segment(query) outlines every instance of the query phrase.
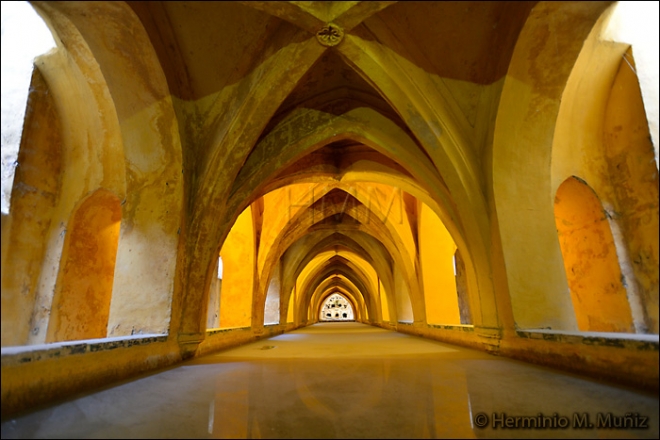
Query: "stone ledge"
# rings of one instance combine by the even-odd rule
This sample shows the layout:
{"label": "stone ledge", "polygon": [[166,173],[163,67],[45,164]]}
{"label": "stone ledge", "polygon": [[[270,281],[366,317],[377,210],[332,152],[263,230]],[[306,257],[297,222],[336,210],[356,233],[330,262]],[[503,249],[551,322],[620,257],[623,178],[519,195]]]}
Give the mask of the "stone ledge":
{"label": "stone ledge", "polygon": [[516,333],[519,337],[529,339],[550,341],[563,343],[580,344],[599,346],[617,347],[640,350],[655,351],[659,351],[660,339],[659,335],[637,334],[626,334],[607,332],[577,332],[541,329],[533,330],[517,330]]}
{"label": "stone ledge", "polygon": [[9,347],[5,347],[1,349],[1,363],[2,367],[21,364],[55,358],[61,358],[74,355],[111,350],[119,348],[128,348],[134,346],[146,345],[158,342],[167,342],[168,335],[156,334],[149,334],[147,335],[135,335],[118,337],[71,341],[44,344]]}
{"label": "stone ledge", "polygon": [[472,332],[474,331],[474,326],[472,325],[451,325],[431,324],[426,325],[430,328],[445,330],[457,331]]}
{"label": "stone ledge", "polygon": [[206,331],[207,336],[210,336],[223,333],[227,333],[237,331],[251,331],[253,327],[230,327],[228,328],[222,328],[210,329]]}

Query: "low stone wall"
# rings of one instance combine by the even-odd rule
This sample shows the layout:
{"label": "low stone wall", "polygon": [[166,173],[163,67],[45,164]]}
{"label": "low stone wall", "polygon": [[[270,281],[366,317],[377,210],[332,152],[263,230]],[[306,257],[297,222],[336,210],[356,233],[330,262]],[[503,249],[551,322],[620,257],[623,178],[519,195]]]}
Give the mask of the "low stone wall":
{"label": "low stone wall", "polygon": [[170,341],[167,335],[142,335],[124,337],[2,348],[2,419],[49,404],[78,393],[89,391],[117,381],[133,378],[142,373],[166,367],[181,361],[180,350],[177,343]]}
{"label": "low stone wall", "polygon": [[572,332],[549,330],[519,330],[511,334],[496,331],[470,326],[459,326],[398,323],[396,326],[378,326],[384,328],[488,352],[492,354],[504,356],[587,376],[597,379],[610,381],[644,390],[659,392],[659,336],[655,335],[589,332]]}

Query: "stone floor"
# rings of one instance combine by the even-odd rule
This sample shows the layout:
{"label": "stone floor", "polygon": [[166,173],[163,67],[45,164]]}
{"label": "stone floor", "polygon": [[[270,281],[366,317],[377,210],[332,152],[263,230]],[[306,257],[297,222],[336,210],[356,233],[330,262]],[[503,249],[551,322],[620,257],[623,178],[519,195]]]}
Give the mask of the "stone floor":
{"label": "stone floor", "polygon": [[[557,438],[658,438],[658,393],[646,393],[475,351],[355,323],[324,323],[198,359],[2,423],[2,438],[426,438],[451,437],[504,438],[519,437]],[[646,417],[648,428],[616,429],[620,422],[634,427],[641,424]]]}

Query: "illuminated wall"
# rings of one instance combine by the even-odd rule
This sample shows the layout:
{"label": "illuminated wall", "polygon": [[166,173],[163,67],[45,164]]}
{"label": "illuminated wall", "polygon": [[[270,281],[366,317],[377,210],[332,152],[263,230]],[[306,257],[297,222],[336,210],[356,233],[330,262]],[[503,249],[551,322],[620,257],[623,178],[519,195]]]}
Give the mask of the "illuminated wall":
{"label": "illuminated wall", "polygon": [[112,295],[121,213],[120,201],[115,195],[104,190],[98,190],[87,198],[76,211],[67,229],[67,238],[64,245],[63,260],[58,277],[50,318],[47,337],[48,342],[106,337]]}
{"label": "illuminated wall", "polygon": [[254,278],[254,238],[252,218],[252,212],[249,207],[238,217],[224,243],[220,253],[223,263],[223,281],[220,305],[220,316],[219,323],[221,328],[250,326],[252,322],[252,298]]}

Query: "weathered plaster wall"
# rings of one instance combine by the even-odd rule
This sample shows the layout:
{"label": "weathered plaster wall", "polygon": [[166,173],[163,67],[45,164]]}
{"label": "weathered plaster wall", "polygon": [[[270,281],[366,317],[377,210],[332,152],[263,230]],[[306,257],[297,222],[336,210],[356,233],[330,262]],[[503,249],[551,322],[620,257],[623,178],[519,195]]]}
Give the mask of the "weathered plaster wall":
{"label": "weathered plaster wall", "polygon": [[575,178],[569,178],[559,187],[555,200],[555,215],[559,240],[574,309],[579,330],[586,331],[621,332],[635,333],[626,287],[622,282],[622,276],[614,242],[607,215],[598,199],[589,186]]}
{"label": "weathered plaster wall", "polygon": [[585,42],[564,90],[553,141],[552,174],[552,187],[555,192],[565,180],[575,176],[585,181],[595,192],[602,203],[612,231],[618,262],[633,313],[635,332],[645,332],[654,327],[654,319],[647,315],[647,304],[652,305],[654,315],[656,307],[650,295],[645,295],[657,274],[657,264],[649,265],[654,259],[656,238],[657,170],[654,165],[653,154],[640,88],[634,70],[634,61],[627,45],[603,40],[603,29],[608,23],[612,10],[608,10],[600,19]]}
{"label": "weathered plaster wall", "polygon": [[51,342],[101,338],[106,337],[112,295],[121,213],[120,202],[116,195],[104,190],[97,190],[83,201],[76,210],[71,221],[67,226],[67,232],[57,284],[58,288],[54,293],[46,341]]}
{"label": "weathered plaster wall", "polygon": [[411,323],[415,320],[410,299],[408,287],[404,276],[398,268],[394,268],[394,293],[396,308],[396,316],[398,322]]}
{"label": "weathered plaster wall", "polygon": [[454,264],[456,288],[458,300],[458,306],[460,317],[460,324],[465,325],[472,325],[472,315],[470,301],[471,296],[468,291],[465,263],[459,250],[456,250],[454,257]]}
{"label": "weathered plaster wall", "polygon": [[642,310],[642,330],[658,334],[658,302],[659,242],[658,235],[660,228],[658,224],[658,168],[653,166],[652,153],[653,148],[647,127],[645,110],[630,50],[622,60],[612,86],[604,117],[604,145],[608,162],[608,169],[617,202],[617,209],[613,216],[613,221],[621,224],[623,234],[620,253],[625,254],[628,283],[636,285]]}
{"label": "weathered plaster wall", "polygon": [[378,290],[380,298],[381,309],[382,323],[388,324],[392,322],[389,311],[389,302],[392,301],[393,296],[392,294],[388,294],[382,282],[381,283],[379,279],[379,290]]}
{"label": "weathered plaster wall", "polygon": [[[28,342],[28,336],[31,331],[32,316],[38,281],[42,270],[42,261],[47,250],[44,238],[50,227],[51,217],[57,201],[60,179],[62,144],[60,123],[55,103],[42,74],[38,68],[34,70],[24,126],[23,140],[18,160],[21,166],[16,169],[13,191],[15,195],[9,216],[3,215],[3,247],[2,306],[2,346],[22,345]],[[46,131],[40,127],[50,127]]]}
{"label": "weathered plaster wall", "polygon": [[268,286],[265,302],[264,321],[264,325],[279,324],[280,322],[280,311],[281,279],[281,271],[279,263],[273,271],[273,275]]}
{"label": "weathered plaster wall", "polygon": [[[564,87],[582,47],[594,24],[608,5],[603,3],[561,3],[538,3],[532,11],[519,36],[501,95],[493,143],[493,187],[508,286],[516,324],[520,328],[549,328],[561,330],[573,330],[577,328],[564,271],[554,218],[550,173],[554,130]],[[546,13],[555,17],[551,22],[541,19]]]}

